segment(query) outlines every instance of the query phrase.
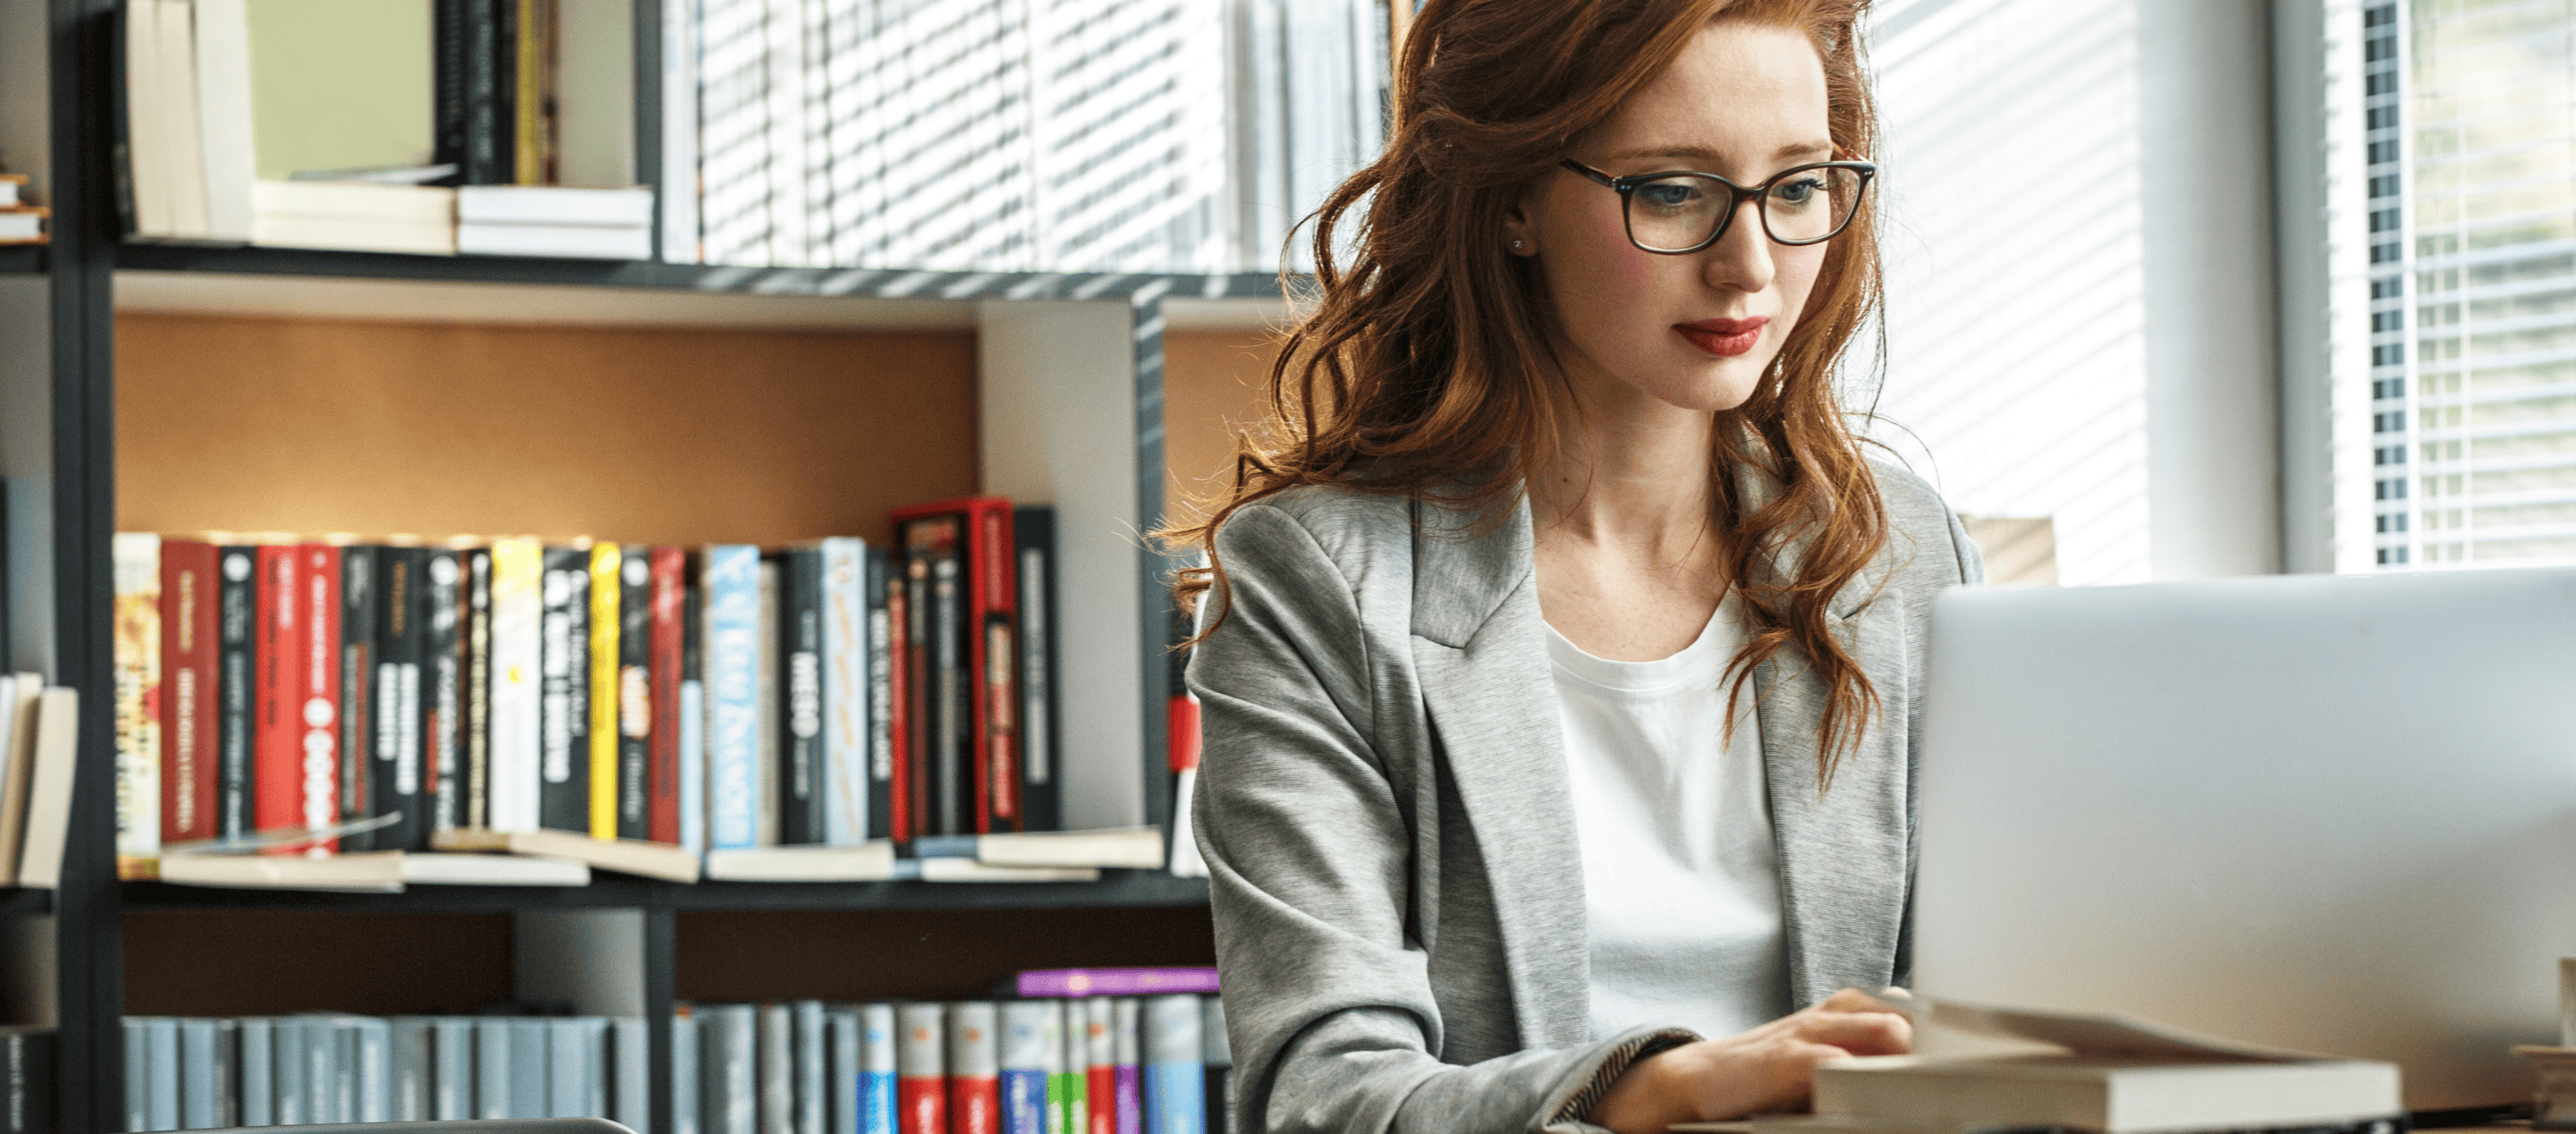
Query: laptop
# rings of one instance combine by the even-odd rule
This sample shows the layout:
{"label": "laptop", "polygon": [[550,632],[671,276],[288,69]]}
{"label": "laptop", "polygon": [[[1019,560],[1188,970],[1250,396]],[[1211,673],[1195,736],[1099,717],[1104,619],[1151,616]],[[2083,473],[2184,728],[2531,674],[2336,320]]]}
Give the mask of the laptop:
{"label": "laptop", "polygon": [[2006,1005],[2120,1013],[2256,1044],[2400,1063],[2408,1109],[2421,1113],[2528,1102],[2533,1080],[2511,1046],[2559,1043],[2558,958],[2576,954],[2576,570],[2524,570],[2369,576],[2285,576],[2091,589],[1956,589],[1935,601],[1920,770],[1920,864],[1915,894],[1914,985],[1929,995]]}

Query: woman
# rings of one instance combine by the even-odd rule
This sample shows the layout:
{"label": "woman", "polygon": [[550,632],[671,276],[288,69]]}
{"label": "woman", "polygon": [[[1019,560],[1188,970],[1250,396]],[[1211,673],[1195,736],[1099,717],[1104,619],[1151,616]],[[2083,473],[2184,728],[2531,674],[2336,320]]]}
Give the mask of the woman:
{"label": "woman", "polygon": [[[1398,68],[1393,141],[1382,159],[1340,188],[1318,217],[1321,302],[1273,371],[1274,435],[1239,461],[1236,487],[1206,526],[1177,534],[1211,554],[1180,590],[1208,602],[1189,680],[1204,702],[1205,762],[1197,800],[1245,1130],[1647,1130],[1800,1105],[1819,1059],[1907,1050],[1906,1021],[1856,991],[1905,981],[1915,715],[1928,601],[1940,587],[1980,578],[1977,556],[1938,497],[1908,473],[1864,461],[1835,401],[1836,362],[1878,295],[1868,184],[1874,127],[1856,36],[1859,0],[1433,0],[1418,14]],[[1347,269],[1332,259],[1338,221],[1366,202]]]}

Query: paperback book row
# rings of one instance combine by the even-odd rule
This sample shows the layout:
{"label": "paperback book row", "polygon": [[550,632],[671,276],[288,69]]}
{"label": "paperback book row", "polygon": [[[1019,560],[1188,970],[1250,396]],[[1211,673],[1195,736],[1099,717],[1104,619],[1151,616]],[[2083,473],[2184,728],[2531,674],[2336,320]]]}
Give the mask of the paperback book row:
{"label": "paperback book row", "polygon": [[1230,1066],[1221,1007],[1214,996],[1178,995],[831,1006],[815,1000],[765,1004],[685,1005],[674,1022],[674,1134],[1208,1134],[1225,1130]]}
{"label": "paperback book row", "polygon": [[162,854],[299,841],[305,851],[416,851],[457,842],[454,832],[560,832],[703,853],[767,848],[916,846],[926,854],[972,854],[976,838],[1059,827],[1052,511],[984,496],[901,509],[893,548],[837,537],[777,548],[589,543],[549,546],[532,539],[385,544],[122,534],[115,538],[119,867],[126,877],[151,877]]}
{"label": "paperback book row", "polygon": [[[627,12],[598,0],[414,0],[431,35],[409,47],[430,57],[402,59],[402,37],[369,22],[345,49],[385,57],[376,82],[336,93],[346,105],[318,110],[285,95],[253,101],[254,65],[262,58],[291,61],[310,48],[300,38],[332,31],[255,16],[258,0],[124,0],[120,203],[128,232],[137,239],[445,254],[457,253],[641,260],[652,257],[653,189],[636,185],[627,160],[559,163],[559,151],[623,155],[633,139],[615,136],[572,147],[558,146],[558,129],[615,134],[632,133],[625,89],[564,73],[563,62],[625,49]],[[394,118],[422,102],[432,107],[431,149],[400,164],[278,170],[278,161],[339,152],[314,132],[344,125],[348,106]],[[262,161],[261,135],[271,129],[286,137]],[[428,91],[398,90],[405,76],[427,77]],[[356,139],[350,154],[377,155],[371,139]],[[567,51],[570,36],[583,38],[591,51]]]}
{"label": "paperback book row", "polygon": [[124,1017],[126,1131],[148,1131],[344,1123],[592,1117],[616,1120],[641,1134],[650,1134],[648,1032],[643,1017],[412,1016],[384,1018],[334,1014],[228,1018]]}
{"label": "paperback book row", "polygon": [[19,1025],[0,1027],[0,1134],[54,1134],[54,1064],[55,1034],[50,1028]]}

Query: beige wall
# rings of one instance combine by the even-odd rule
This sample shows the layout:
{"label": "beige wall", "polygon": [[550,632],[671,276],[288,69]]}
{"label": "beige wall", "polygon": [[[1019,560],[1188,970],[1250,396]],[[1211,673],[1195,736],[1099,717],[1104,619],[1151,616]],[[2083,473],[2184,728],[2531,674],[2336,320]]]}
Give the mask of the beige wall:
{"label": "beige wall", "polygon": [[281,179],[298,170],[427,163],[432,151],[432,56],[429,0],[249,0],[254,141],[260,178]]}

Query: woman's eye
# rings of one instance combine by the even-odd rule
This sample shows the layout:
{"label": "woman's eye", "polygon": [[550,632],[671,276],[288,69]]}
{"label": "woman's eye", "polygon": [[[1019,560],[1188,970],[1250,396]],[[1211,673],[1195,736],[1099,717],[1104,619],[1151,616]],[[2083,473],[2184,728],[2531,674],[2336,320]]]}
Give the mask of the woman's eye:
{"label": "woman's eye", "polygon": [[1673,209],[1688,207],[1703,196],[1701,189],[1693,183],[1682,181],[1650,182],[1635,191],[1636,200],[1656,208]]}
{"label": "woman's eye", "polygon": [[1818,197],[1826,192],[1826,187],[1821,180],[1813,177],[1803,177],[1774,187],[1772,197],[1776,203],[1794,206],[1804,206],[1814,203]]}

